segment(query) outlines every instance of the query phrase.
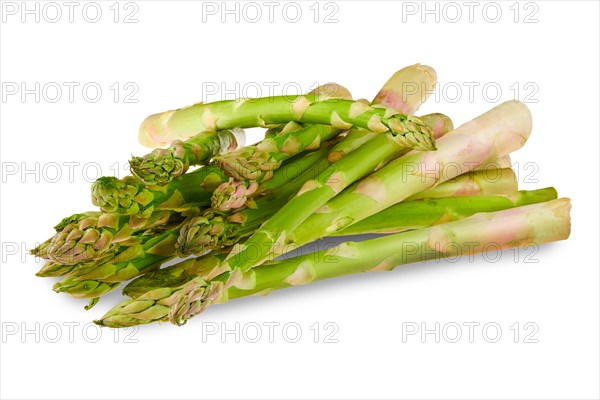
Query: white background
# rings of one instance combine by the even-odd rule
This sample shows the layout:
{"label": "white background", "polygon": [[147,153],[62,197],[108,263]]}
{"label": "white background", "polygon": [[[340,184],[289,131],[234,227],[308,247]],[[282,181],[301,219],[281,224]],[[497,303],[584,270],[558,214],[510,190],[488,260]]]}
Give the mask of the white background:
{"label": "white background", "polygon": [[[4,398],[318,398],[599,398],[598,149],[599,6],[597,2],[499,2],[483,10],[486,3],[477,3],[470,20],[468,4],[428,2],[426,7],[440,12],[424,16],[422,2],[337,1],[330,5],[301,2],[301,21],[292,24],[294,9],[282,16],[283,2],[276,7],[271,24],[265,3],[257,3],[264,15],[258,23],[247,22],[256,11],[239,4],[240,22],[232,14],[221,24],[221,2],[204,5],[204,11],[218,9],[216,15],[203,14],[202,2],[138,1],[127,5],[98,2],[103,14],[96,24],[85,20],[80,2],[70,23],[67,6],[58,1],[63,18],[54,24],[55,10],[38,3],[40,22],[31,14],[21,23],[22,5],[17,1],[17,15],[4,1],[0,44],[2,89],[14,89],[14,84],[47,87],[37,103],[34,95],[3,93],[0,115],[2,172],[1,213],[2,264],[0,283],[2,333],[0,394]],[[513,155],[523,188],[554,186],[573,201],[572,234],[568,241],[543,246],[527,263],[527,253],[504,252],[497,263],[483,257],[407,266],[393,272],[348,277],[282,291],[263,298],[249,298],[214,307],[182,328],[158,324],[119,334],[105,328],[100,333],[88,323],[121,300],[118,293],[111,294],[90,311],[83,311],[84,302],[51,292],[51,280],[34,277],[40,265],[24,251],[53,233],[51,227],[70,213],[91,209],[89,184],[99,173],[124,175],[129,156],[146,152],[137,142],[137,126],[146,115],[198,101],[243,96],[267,95],[270,83],[278,83],[274,93],[307,91],[317,83],[336,81],[348,87],[356,98],[372,98],[386,79],[399,68],[418,62],[435,66],[442,91],[421,108],[422,113],[439,111],[450,115],[458,126],[500,102],[518,97],[530,106],[534,119],[534,132],[525,147]],[[437,344],[434,335],[403,337],[403,329],[412,324],[450,328]],[[235,335],[219,336],[223,328],[234,329],[237,322],[247,329],[237,344]],[[102,94],[96,103],[92,88],[84,98],[81,88],[88,82],[101,87]],[[493,344],[494,329],[482,335],[483,324],[501,327],[503,336]],[[231,90],[206,97],[207,82]],[[462,339],[450,344],[453,322],[462,327]],[[63,87],[62,99],[53,100],[52,81]],[[480,323],[470,344],[466,322]],[[279,322],[270,344],[266,324]],[[259,343],[251,343],[257,323],[263,330]],[[534,182],[523,182],[532,170],[524,164],[535,163]],[[72,103],[65,82],[77,82]],[[294,344],[294,327],[301,327],[302,337]],[[124,23],[125,16],[133,12],[137,23]],[[324,23],[325,16],[335,11],[331,23]],[[87,8],[87,19],[94,19],[94,9]],[[503,14],[493,24],[498,7]],[[463,16],[454,23],[457,8]],[[476,85],[469,97],[468,85]],[[315,343],[316,322],[320,333]]]}

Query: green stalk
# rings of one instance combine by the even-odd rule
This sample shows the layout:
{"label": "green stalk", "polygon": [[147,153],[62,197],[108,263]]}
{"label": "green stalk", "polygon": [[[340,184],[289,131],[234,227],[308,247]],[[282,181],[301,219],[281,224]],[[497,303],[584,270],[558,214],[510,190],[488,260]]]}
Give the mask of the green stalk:
{"label": "green stalk", "polygon": [[113,177],[100,177],[92,186],[92,203],[101,208],[103,212],[131,215],[136,215],[143,218],[147,218],[156,210],[165,210],[184,211],[209,205],[212,192],[216,187],[228,179],[226,175],[216,166],[210,165],[176,178],[166,186],[146,186],[137,179],[130,176],[120,179]]}
{"label": "green stalk", "polygon": [[146,185],[158,185],[163,186],[171,182],[174,178],[184,174],[190,166],[206,164],[211,159],[219,154],[229,152],[245,144],[245,133],[240,129],[224,130],[213,132],[203,132],[184,141],[176,140],[167,148],[159,148],[142,157],[132,157],[129,163],[132,174]]}
{"label": "green stalk", "polygon": [[492,212],[521,206],[549,201],[558,198],[554,187],[530,191],[519,191],[514,199],[501,195],[491,196],[487,195],[475,196],[454,197],[422,200],[405,201],[392,206],[337,232],[333,232],[333,236],[354,235],[372,233],[378,233],[382,234],[395,233],[413,229],[418,229],[465,218],[479,212]]}
{"label": "green stalk", "polygon": [[205,104],[201,103],[176,110],[150,116],[142,123],[139,133],[139,139],[142,144],[160,145],[175,140],[184,140],[201,132],[235,128],[266,127],[275,124],[282,124],[292,121],[303,123],[329,125],[338,129],[348,129],[352,127],[367,129],[379,133],[392,133],[404,146],[422,150],[431,150],[435,148],[431,132],[418,118],[402,114],[392,109],[372,107],[362,102],[340,99],[330,99],[318,102],[318,95],[278,96],[254,99],[227,100]]}
{"label": "green stalk", "polygon": [[331,234],[361,220],[373,215],[418,193],[436,186],[461,174],[474,170],[488,162],[496,160],[522,147],[531,132],[531,115],[526,105],[520,102],[508,101],[495,107],[486,113],[463,125],[439,139],[438,151],[422,152],[412,152],[393,161],[337,196],[311,216],[299,227],[288,235],[285,242],[286,246],[298,246]]}
{"label": "green stalk", "polygon": [[471,171],[443,182],[431,188],[422,191],[408,197],[405,201],[433,198],[441,198],[463,196],[494,195],[503,195],[509,197],[515,196],[518,190],[518,185],[517,178],[513,170],[509,168],[497,169],[486,169]]}
{"label": "green stalk", "polygon": [[134,299],[125,301],[107,312],[101,319],[95,322],[100,325],[117,328],[168,320],[174,324],[181,325],[213,304],[223,303],[231,299],[259,294],[263,295],[275,290],[345,275],[375,271],[388,271],[400,265],[416,262],[526,246],[536,246],[548,242],[568,239],[570,232],[570,200],[565,198],[542,203],[529,205],[491,213],[480,213],[458,221],[386,236],[360,242],[347,242],[326,250],[280,261],[273,261],[250,270],[244,274],[239,270],[224,273],[212,280],[207,280],[206,275],[220,264],[219,257],[213,257],[170,268],[180,268],[176,273],[168,269],[156,272],[162,275],[161,287],[144,293]]}

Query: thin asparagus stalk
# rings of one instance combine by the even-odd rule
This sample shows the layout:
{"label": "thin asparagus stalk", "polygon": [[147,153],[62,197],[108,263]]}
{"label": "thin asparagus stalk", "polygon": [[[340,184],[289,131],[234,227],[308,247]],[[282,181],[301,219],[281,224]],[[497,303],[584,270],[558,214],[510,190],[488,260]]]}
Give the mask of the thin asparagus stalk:
{"label": "thin asparagus stalk", "polygon": [[299,130],[285,133],[272,138],[265,139],[255,146],[246,146],[237,151],[228,153],[215,157],[215,163],[221,167],[227,175],[241,181],[250,180],[259,184],[272,178],[273,172],[279,168],[282,162],[304,151],[311,151],[319,148],[322,142],[329,140],[338,135],[342,131],[327,125],[310,125]]}
{"label": "thin asparagus stalk", "polygon": [[418,229],[465,218],[479,212],[492,212],[530,204],[540,203],[556,199],[557,195],[555,188],[547,188],[531,191],[519,191],[515,199],[500,195],[493,196],[487,195],[440,198],[423,200],[405,201],[392,206],[337,232],[333,232],[333,236],[355,235],[370,233],[396,233],[413,229]]}
{"label": "thin asparagus stalk", "polygon": [[516,196],[518,189],[517,177],[512,169],[507,168],[501,169],[486,169],[473,171],[457,176],[431,188],[422,191],[408,197],[405,201],[433,198],[441,198],[463,196],[494,195],[503,195],[509,197]]}
{"label": "thin asparagus stalk", "polygon": [[218,256],[181,266],[175,275],[168,270],[156,272],[165,278],[160,287],[145,293],[134,299],[125,301],[107,312],[101,319],[95,322],[99,325],[117,328],[168,320],[174,324],[181,325],[213,304],[223,303],[231,299],[258,294],[263,295],[275,290],[350,274],[377,271],[387,271],[404,264],[452,256],[469,255],[492,250],[538,245],[549,242],[567,239],[570,233],[570,200],[565,198],[490,213],[480,213],[458,221],[386,236],[360,242],[345,242],[333,248],[280,261],[273,261],[242,274],[239,270],[224,273],[212,280],[207,280],[206,273],[220,264]]}
{"label": "thin asparagus stalk", "polygon": [[213,190],[229,178],[216,166],[210,165],[176,178],[166,186],[147,186],[135,178],[130,176],[120,179],[113,177],[101,177],[92,184],[92,203],[100,208],[104,212],[138,216],[146,219],[156,210],[170,210],[181,211],[209,205]]}
{"label": "thin asparagus stalk", "polygon": [[139,131],[139,140],[141,144],[159,146],[174,140],[184,140],[201,132],[235,128],[266,127],[273,124],[280,124],[292,121],[304,123],[329,125],[338,129],[348,129],[352,127],[367,129],[379,133],[388,132],[396,137],[404,146],[422,150],[431,150],[435,148],[430,129],[422,124],[418,118],[400,113],[392,109],[372,107],[362,102],[340,99],[318,100],[319,95],[312,95],[281,96],[253,99],[228,100],[205,104],[201,103],[180,109],[149,116],[142,124]]}
{"label": "thin asparagus stalk", "polygon": [[142,157],[134,157],[129,161],[131,173],[147,185],[158,185],[163,186],[171,182],[174,178],[184,174],[190,166],[206,164],[211,159],[219,154],[226,153],[244,145],[245,139],[245,132],[240,129],[203,132],[184,141],[176,140],[167,148],[159,148]]}
{"label": "thin asparagus stalk", "polygon": [[103,257],[105,253],[116,252],[120,247],[134,245],[138,242],[132,238],[135,233],[163,226],[168,223],[181,222],[182,217],[172,211],[159,211],[154,213],[148,218],[140,218],[133,216],[96,212],[85,213],[86,217],[62,226],[53,237],[47,241],[48,245],[44,249],[44,254],[36,254],[35,248],[32,253],[59,264],[72,265],[97,259]]}
{"label": "thin asparagus stalk", "polygon": [[522,147],[531,132],[531,115],[526,105],[515,101],[510,101],[501,104],[471,121],[466,123],[439,139],[438,151],[412,152],[391,162],[383,168],[349,188],[343,193],[337,196],[311,216],[293,232],[288,233],[286,237],[272,239],[281,245],[298,246],[331,234],[370,216],[415,194],[431,188],[440,183],[477,168],[488,162],[498,159]]}

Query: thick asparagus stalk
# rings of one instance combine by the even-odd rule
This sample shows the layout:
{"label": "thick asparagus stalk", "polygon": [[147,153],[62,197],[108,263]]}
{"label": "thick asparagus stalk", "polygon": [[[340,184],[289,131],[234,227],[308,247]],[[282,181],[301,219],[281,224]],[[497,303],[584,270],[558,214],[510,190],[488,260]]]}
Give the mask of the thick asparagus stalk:
{"label": "thick asparagus stalk", "polygon": [[556,199],[557,195],[555,188],[547,188],[531,191],[519,191],[515,199],[500,195],[492,196],[488,195],[474,196],[452,197],[422,200],[406,201],[394,205],[333,234],[335,236],[353,235],[371,233],[396,233],[408,230],[423,228],[464,218],[480,212],[492,212],[525,205],[544,202]]}
{"label": "thick asparagus stalk", "polygon": [[[168,320],[177,325],[181,325],[213,304],[223,303],[230,299],[257,294],[266,294],[270,291],[349,274],[390,270],[399,265],[452,256],[469,255],[486,251],[536,245],[568,238],[570,231],[570,201],[566,198],[489,213],[480,213],[458,221],[386,236],[361,242],[347,242],[330,249],[281,261],[273,261],[242,274],[239,270],[224,273],[210,281],[205,275],[220,264],[217,256],[180,266],[178,271],[156,271],[164,277],[161,287],[144,293],[134,299],[123,302],[106,313],[96,324],[117,328]],[[130,293],[136,293],[134,280]]]}
{"label": "thick asparagus stalk", "polygon": [[133,157],[129,163],[132,174],[145,184],[165,186],[175,178],[186,173],[190,166],[206,164],[211,159],[219,154],[234,150],[239,146],[243,146],[245,141],[244,131],[239,129],[203,132],[184,141],[176,140],[166,149],[159,148],[142,157]]}
{"label": "thick asparagus stalk", "polygon": [[175,140],[184,140],[201,132],[235,128],[261,127],[293,121],[304,123],[329,125],[338,129],[348,129],[352,127],[367,129],[379,133],[388,132],[396,137],[404,146],[422,150],[431,150],[435,148],[431,132],[418,118],[400,113],[392,109],[371,107],[363,102],[339,99],[333,99],[318,101],[319,95],[299,95],[295,96],[278,96],[265,98],[230,100],[205,104],[201,103],[180,109],[149,116],[141,125],[139,133],[139,142],[146,145],[160,146]]}
{"label": "thick asparagus stalk", "polygon": [[210,165],[176,178],[166,186],[147,186],[135,178],[130,176],[120,179],[113,177],[100,177],[92,186],[92,203],[101,208],[103,212],[135,215],[146,219],[154,210],[169,210],[184,211],[192,207],[200,207],[209,205],[213,190],[229,178],[215,165]]}
{"label": "thick asparagus stalk", "polygon": [[509,101],[499,105],[484,114],[465,124],[439,139],[438,150],[429,152],[413,152],[393,161],[378,171],[349,188],[311,216],[299,227],[284,238],[275,238],[280,244],[301,245],[331,234],[372,215],[415,194],[431,188],[438,184],[466,172],[474,170],[486,163],[502,157],[522,147],[531,132],[531,115],[525,104],[519,102]]}
{"label": "thick asparagus stalk", "polygon": [[171,211],[159,211],[154,213],[148,218],[140,218],[133,216],[96,212],[85,213],[86,217],[62,226],[53,237],[47,241],[48,245],[44,249],[44,254],[36,254],[36,248],[32,253],[59,264],[72,265],[97,259],[103,257],[105,253],[116,252],[120,247],[134,245],[139,242],[131,236],[136,233],[163,226],[168,223],[178,222],[182,220],[181,216]]}

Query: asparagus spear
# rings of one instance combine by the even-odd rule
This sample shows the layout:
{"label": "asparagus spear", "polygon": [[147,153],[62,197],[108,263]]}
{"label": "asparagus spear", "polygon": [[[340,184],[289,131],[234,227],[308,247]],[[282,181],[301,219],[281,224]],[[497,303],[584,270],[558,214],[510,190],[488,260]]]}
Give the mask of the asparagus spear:
{"label": "asparagus spear", "polygon": [[399,113],[395,110],[382,107],[374,108],[362,102],[340,99],[318,100],[319,95],[312,95],[281,96],[253,99],[243,99],[222,101],[206,104],[200,103],[180,109],[149,116],[142,124],[139,131],[139,142],[146,145],[159,145],[175,140],[184,140],[201,132],[234,128],[261,127],[293,121],[304,123],[330,125],[335,128],[344,129],[355,127],[367,129],[379,133],[389,132],[406,147],[410,147],[420,150],[431,150],[435,148],[430,130],[418,118]]}
{"label": "asparagus spear", "polygon": [[200,207],[209,205],[212,192],[217,186],[228,179],[224,173],[216,166],[210,165],[178,177],[165,186],[146,186],[137,179],[130,176],[120,179],[113,177],[102,177],[92,184],[92,203],[100,208],[104,212],[138,216],[146,219],[154,210],[173,210],[182,211],[191,207]]}
{"label": "asparagus spear", "polygon": [[274,170],[278,169],[283,161],[302,152],[318,149],[321,143],[338,135],[342,131],[327,125],[310,125],[299,130],[285,133],[272,138],[265,139],[255,146],[247,146],[236,151],[224,154],[215,158],[215,163],[221,167],[227,175],[241,181],[250,180],[259,184],[272,178]]}
{"label": "asparagus spear", "polygon": [[154,213],[148,218],[140,218],[133,216],[96,212],[90,212],[77,215],[85,215],[85,218],[79,218],[74,222],[63,224],[54,236],[48,240],[44,250],[44,254],[37,253],[35,248],[32,253],[59,264],[72,265],[101,258],[105,253],[115,252],[121,247],[136,244],[137,240],[133,239],[132,235],[138,232],[163,226],[169,223],[180,222],[182,217],[170,211],[160,211]]}
{"label": "asparagus spear", "polygon": [[[181,325],[213,304],[223,303],[230,299],[259,294],[267,294],[273,290],[305,284],[315,281],[351,274],[375,271],[388,271],[399,265],[446,257],[478,253],[492,250],[538,245],[552,241],[565,240],[570,235],[570,200],[565,198],[490,213],[480,213],[458,221],[386,236],[360,242],[347,242],[330,249],[281,261],[273,261],[244,273],[239,270],[224,273],[209,281],[205,275],[220,264],[218,257],[211,257],[176,267],[178,271],[168,269],[155,273],[162,276],[161,287],[145,292],[134,299],[125,301],[107,312],[101,319],[95,322],[99,325],[117,328],[168,320],[174,324]],[[130,293],[137,293],[134,280]]]}
{"label": "asparagus spear", "polygon": [[383,168],[349,188],[311,216],[299,227],[284,238],[278,239],[280,245],[301,245],[331,234],[372,215],[415,194],[431,188],[458,175],[475,169],[490,161],[496,160],[523,146],[531,131],[531,115],[526,105],[515,101],[509,101],[501,104],[471,121],[462,125],[438,140],[438,150],[434,152],[414,152],[394,160]]}
{"label": "asparagus spear", "polygon": [[413,229],[418,229],[464,218],[479,212],[492,212],[525,205],[544,202],[556,199],[557,195],[555,188],[546,188],[532,191],[519,191],[515,199],[500,195],[490,196],[490,195],[451,197],[433,199],[406,201],[394,205],[333,234],[333,236],[355,235],[369,233],[395,233]]}
{"label": "asparagus spear", "polygon": [[159,148],[142,157],[132,157],[129,163],[132,174],[146,185],[166,185],[175,178],[186,173],[190,166],[206,164],[211,159],[219,154],[228,152],[244,145],[245,137],[244,131],[239,129],[203,132],[184,141],[176,140],[166,149]]}

